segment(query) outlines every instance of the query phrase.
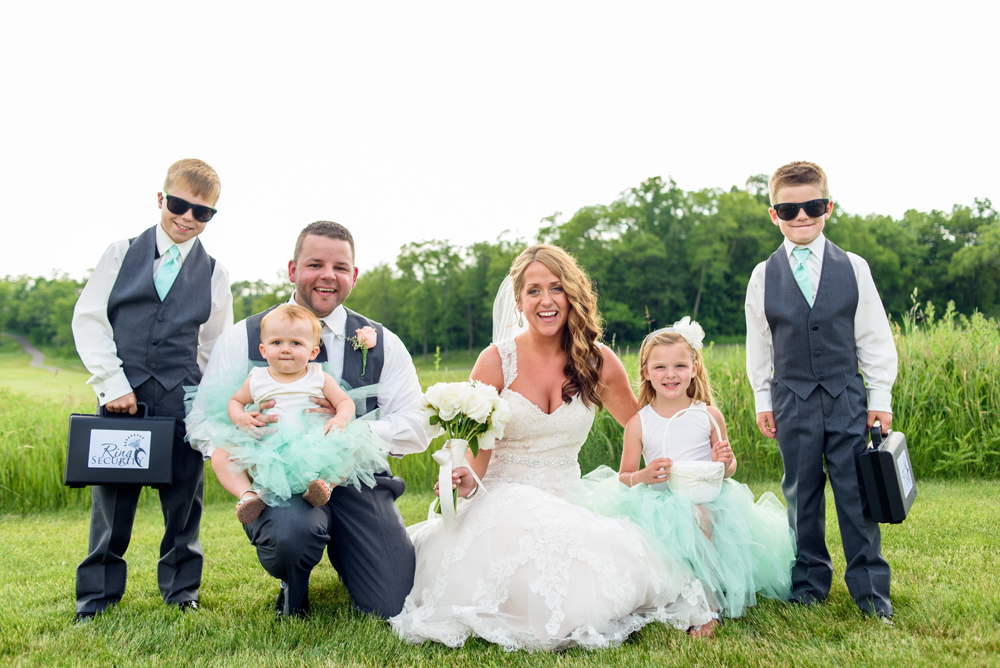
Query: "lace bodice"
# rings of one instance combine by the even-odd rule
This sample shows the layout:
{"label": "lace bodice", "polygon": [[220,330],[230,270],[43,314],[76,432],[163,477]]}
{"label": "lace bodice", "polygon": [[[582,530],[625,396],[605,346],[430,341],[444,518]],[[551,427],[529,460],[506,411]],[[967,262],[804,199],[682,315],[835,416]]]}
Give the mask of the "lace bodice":
{"label": "lace bodice", "polygon": [[511,339],[497,344],[502,363],[504,383],[500,396],[509,402],[512,415],[505,428],[504,438],[495,444],[483,483],[488,490],[499,484],[513,482],[531,485],[560,496],[565,496],[569,484],[580,480],[578,455],[593,423],[595,409],[587,406],[577,397],[548,414],[517,392],[508,388],[517,376],[516,342]]}

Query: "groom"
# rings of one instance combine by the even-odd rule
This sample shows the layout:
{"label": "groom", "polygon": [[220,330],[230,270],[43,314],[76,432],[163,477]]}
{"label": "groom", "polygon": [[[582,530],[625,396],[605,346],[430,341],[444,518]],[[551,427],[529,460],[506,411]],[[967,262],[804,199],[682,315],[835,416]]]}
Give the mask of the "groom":
{"label": "groom", "polygon": [[[299,496],[293,496],[289,507],[266,507],[256,521],[244,527],[264,569],[283,582],[275,606],[280,617],[302,616],[308,608],[308,587],[311,571],[322,559],[324,548],[359,611],[388,618],[398,613],[413,584],[415,561],[414,550],[394,501],[404,492],[404,480],[387,473],[377,474],[375,488],[334,487],[328,504],[314,509]],[[400,339],[389,330],[342,306],[357,282],[353,236],[343,225],[321,220],[305,227],[298,237],[287,272],[296,289],[289,301],[310,309],[322,322],[321,349],[317,362],[328,362],[330,373],[353,388],[378,384],[377,395],[368,400],[367,412],[379,408],[378,419],[369,422],[374,434],[392,444],[391,454],[397,456],[424,451],[429,443],[419,415],[421,388],[412,362]],[[265,362],[259,355],[260,321],[267,310],[238,323],[218,340],[203,378],[204,387]],[[198,437],[203,416],[197,402],[187,420],[192,445],[209,458],[216,445]],[[349,340],[365,324],[377,330],[376,345],[367,351],[366,362]],[[317,412],[334,413],[333,408],[324,399],[317,399]],[[258,419],[273,423],[277,416],[260,415]],[[261,411],[272,406],[274,401],[261,403]]]}

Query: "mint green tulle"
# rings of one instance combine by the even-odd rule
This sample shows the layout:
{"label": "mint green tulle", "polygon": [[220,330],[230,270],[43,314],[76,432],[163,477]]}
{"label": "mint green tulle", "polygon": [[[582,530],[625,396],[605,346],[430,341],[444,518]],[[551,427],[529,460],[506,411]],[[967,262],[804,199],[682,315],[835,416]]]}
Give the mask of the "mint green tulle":
{"label": "mint green tulle", "polygon": [[[391,445],[374,434],[368,422],[375,418],[375,412],[355,419],[343,430],[324,434],[325,425],[332,415],[305,413],[298,419],[290,419],[287,415],[273,425],[256,431],[258,438],[235,427],[228,416],[228,402],[246,379],[252,364],[248,362],[247,368],[234,370],[216,382],[196,388],[186,388],[185,404],[189,413],[197,398],[197,407],[204,411],[206,417],[187,436],[207,440],[230,455],[229,469],[234,473],[246,471],[253,481],[253,487],[268,506],[287,506],[291,497],[305,492],[309,482],[319,479],[334,485],[349,485],[359,489],[363,485],[375,487],[374,474],[388,470],[387,458]],[[377,394],[377,386],[368,386],[347,392],[357,406],[363,407],[367,398]]]}
{"label": "mint green tulle", "polygon": [[773,493],[766,492],[755,502],[753,492],[745,485],[727,478],[718,499],[710,503],[697,505],[667,490],[655,490],[641,483],[630,488],[619,482],[617,472],[603,466],[585,476],[577,502],[594,511],[609,516],[626,517],[643,528],[647,536],[661,545],[676,558],[684,561],[714,597],[714,606],[727,617],[742,617],[746,607],[755,605],[757,595],[780,600],[789,600],[791,591],[791,567],[795,557],[793,536],[788,526],[785,508]]}

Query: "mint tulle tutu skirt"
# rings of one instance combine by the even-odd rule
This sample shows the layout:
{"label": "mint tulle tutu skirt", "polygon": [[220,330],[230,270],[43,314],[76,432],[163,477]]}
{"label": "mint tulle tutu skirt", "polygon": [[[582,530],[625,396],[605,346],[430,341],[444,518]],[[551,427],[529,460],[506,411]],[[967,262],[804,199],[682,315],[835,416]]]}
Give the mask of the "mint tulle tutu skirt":
{"label": "mint tulle tutu skirt", "polygon": [[374,473],[385,470],[388,444],[374,435],[365,420],[356,420],[350,423],[345,430],[323,434],[328,416],[321,415],[317,417],[310,416],[297,425],[286,422],[258,440],[230,425],[221,447],[230,454],[229,469],[235,473],[245,470],[253,481],[253,486],[262,500],[270,506],[287,506],[292,496],[304,493],[312,480],[324,480],[332,485],[375,486]]}
{"label": "mint tulle tutu skirt", "polygon": [[[207,417],[195,430],[198,438],[209,440],[230,455],[229,469],[235,474],[244,471],[252,478],[254,491],[270,506],[287,506],[291,497],[305,492],[309,483],[314,480],[323,480],[332,485],[375,486],[374,474],[388,470],[387,457],[391,445],[373,434],[365,416],[355,419],[345,429],[324,434],[325,425],[332,415],[304,413],[300,416],[282,415],[278,422],[256,431],[256,437],[235,427],[228,416],[227,407],[229,400],[246,378],[247,373],[234,373],[231,377],[211,386],[192,388],[187,392],[186,401],[189,412],[196,396]],[[371,386],[347,391],[357,404],[377,392],[377,387]]]}
{"label": "mint tulle tutu skirt", "polygon": [[745,485],[727,478],[716,500],[698,505],[666,489],[660,490],[641,484],[630,488],[620,483],[616,472],[607,467],[601,467],[585,477],[578,503],[605,515],[626,517],[641,527],[648,537],[661,545],[676,558],[684,561],[713,596],[715,607],[727,617],[742,617],[746,608],[755,604],[758,596],[788,601],[791,590],[791,567],[795,557],[795,547],[785,508],[773,493],[767,492],[755,501],[753,492]]}

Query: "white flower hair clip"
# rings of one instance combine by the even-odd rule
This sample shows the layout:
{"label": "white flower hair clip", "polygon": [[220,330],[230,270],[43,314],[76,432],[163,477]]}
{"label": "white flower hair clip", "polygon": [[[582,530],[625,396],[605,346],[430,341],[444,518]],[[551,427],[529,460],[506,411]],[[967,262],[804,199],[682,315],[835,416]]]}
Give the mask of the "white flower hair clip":
{"label": "white flower hair clip", "polygon": [[696,321],[692,321],[690,316],[686,316],[672,325],[672,326],[664,329],[674,331],[681,335],[689,344],[694,350],[699,351],[703,348],[703,342],[705,335],[703,328]]}

